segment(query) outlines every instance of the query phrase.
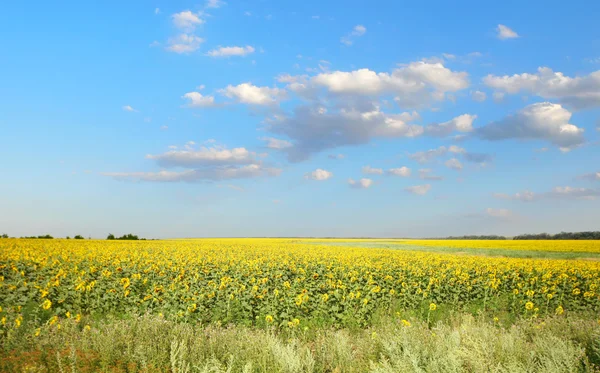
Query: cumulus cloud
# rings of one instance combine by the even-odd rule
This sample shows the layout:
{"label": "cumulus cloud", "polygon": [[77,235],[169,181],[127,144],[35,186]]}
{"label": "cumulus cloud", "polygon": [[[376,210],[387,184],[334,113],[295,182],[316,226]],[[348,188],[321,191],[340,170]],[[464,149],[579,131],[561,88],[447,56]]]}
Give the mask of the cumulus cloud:
{"label": "cumulus cloud", "polygon": [[537,73],[533,74],[528,73],[500,76],[488,75],[482,80],[486,85],[497,90],[511,94],[515,94],[520,92],[524,92],[536,95],[546,99],[557,99],[563,104],[571,107],[574,109],[582,109],[600,107],[600,70],[596,71],[584,76],[569,77],[560,72],[555,72],[551,69],[547,67],[539,67]]}
{"label": "cumulus cloud", "polygon": [[456,171],[464,169],[462,164],[459,160],[455,158],[451,158],[444,163],[445,166],[451,169],[458,170]]}
{"label": "cumulus cloud", "polygon": [[133,107],[129,105],[126,105],[121,108],[125,111],[132,112],[137,112],[137,110],[133,108]]}
{"label": "cumulus cloud", "polygon": [[411,171],[410,168],[403,166],[404,167],[396,168],[392,168],[387,171],[389,175],[404,177],[408,177],[411,175]]}
{"label": "cumulus cloud", "polygon": [[169,51],[180,54],[185,54],[193,52],[199,49],[201,44],[205,41],[201,38],[192,34],[183,33],[179,35],[168,40],[166,49]]}
{"label": "cumulus cloud", "polygon": [[520,37],[519,36],[515,31],[504,25],[500,24],[499,24],[496,29],[497,33],[497,38],[501,40],[511,39]]}
{"label": "cumulus cloud", "polygon": [[286,91],[282,89],[278,88],[261,87],[255,86],[250,83],[243,83],[236,86],[229,85],[224,89],[220,90],[220,93],[241,103],[253,105],[271,105],[275,104],[282,99],[286,97]]}
{"label": "cumulus cloud", "polygon": [[386,94],[396,95],[394,99],[399,106],[409,108],[420,107],[434,101],[440,101],[444,99],[447,92],[455,92],[467,88],[469,84],[467,72],[455,72],[447,68],[441,62],[433,63],[418,61],[395,69],[390,73],[382,72],[378,73],[368,69],[361,69],[348,72],[337,71],[322,73],[309,79],[312,85],[326,88],[329,93],[341,95],[367,95],[378,96]]}
{"label": "cumulus cloud", "polygon": [[191,148],[192,144],[187,147],[191,149],[181,150],[173,150],[157,155],[147,155],[146,159],[156,160],[161,167],[182,167],[191,168],[208,165],[223,165],[246,164],[251,164],[256,162],[255,158],[256,154],[242,147],[238,148],[228,149],[224,147],[202,147],[198,149]]}
{"label": "cumulus cloud", "polygon": [[449,121],[437,124],[437,123],[430,124],[425,127],[425,133],[431,136],[444,137],[449,135],[455,131],[462,132],[471,132],[473,129],[472,123],[477,117],[477,115],[465,114],[458,116]]}
{"label": "cumulus cloud", "polygon": [[260,139],[267,142],[266,147],[270,149],[279,150],[280,150],[292,147],[294,145],[290,142],[285,140],[269,137],[264,137]]}
{"label": "cumulus cloud", "polygon": [[200,18],[200,14],[194,13],[189,10],[187,10],[172,15],[173,24],[178,28],[184,30],[185,32],[189,32],[194,31],[197,26],[205,22]]}
{"label": "cumulus cloud", "polygon": [[155,172],[107,172],[102,174],[118,180],[160,182],[188,182],[213,181],[242,178],[251,178],[267,176],[278,176],[282,169],[266,166],[255,159],[256,154],[242,147],[230,149],[223,146],[203,147],[195,150],[195,143],[191,141],[183,145],[183,150],[178,150],[178,146],[169,146],[170,150],[164,153],[156,155],[147,155],[145,159],[154,160],[161,168],[181,168],[185,170],[162,170]]}
{"label": "cumulus cloud", "polygon": [[304,178],[319,181],[323,181],[329,179],[333,176],[333,173],[329,171],[322,169],[319,168],[309,173],[305,174]]}
{"label": "cumulus cloud", "polygon": [[365,178],[361,178],[360,180],[348,179],[348,183],[352,188],[361,189],[366,189],[372,186],[373,182],[371,179]]}
{"label": "cumulus cloud", "polygon": [[431,188],[431,184],[425,184],[423,185],[417,185],[408,187],[404,189],[406,191],[413,194],[420,195],[426,195]]}
{"label": "cumulus cloud", "polygon": [[471,97],[474,101],[481,102],[485,101],[487,97],[486,93],[478,90],[471,93]]}
{"label": "cumulus cloud", "polygon": [[366,174],[375,174],[379,175],[383,174],[383,169],[379,168],[372,168],[371,166],[367,165],[362,168],[362,172]]}
{"label": "cumulus cloud", "polygon": [[569,123],[572,113],[565,109],[560,105],[546,102],[529,105],[515,114],[507,117],[497,122],[493,122],[476,130],[475,134],[484,139],[493,141],[511,139],[538,140],[544,140],[549,142],[562,148],[568,149],[580,145],[584,142],[583,129]]}
{"label": "cumulus cloud", "polygon": [[233,46],[229,47],[220,47],[207,52],[207,55],[211,57],[222,57],[241,56],[245,56],[255,52],[255,48],[251,46],[246,46],[242,47],[238,46]]}
{"label": "cumulus cloud", "polygon": [[211,95],[205,96],[198,92],[188,92],[182,96],[183,99],[187,99],[188,101],[187,107],[194,108],[199,108],[212,107],[216,106],[215,99],[214,101],[214,96]]}
{"label": "cumulus cloud", "polygon": [[413,137],[421,135],[423,131],[421,126],[408,123],[416,116],[410,113],[394,114],[386,114],[377,107],[365,108],[361,111],[354,108],[344,108],[331,112],[325,110],[320,106],[301,106],[296,108],[292,116],[280,116],[273,120],[268,121],[267,129],[272,132],[286,136],[294,141],[294,146],[287,150],[289,160],[295,162],[307,159],[311,154],[341,146],[367,144],[372,138],[379,137],[386,138]]}
{"label": "cumulus cloud", "polygon": [[494,102],[499,103],[503,101],[505,96],[505,93],[501,92],[494,92],[493,94],[493,98]]}
{"label": "cumulus cloud", "polygon": [[355,39],[365,34],[367,30],[363,25],[356,25],[349,34],[348,34],[340,39],[341,43],[350,46],[353,44]]}
{"label": "cumulus cloud", "polygon": [[259,164],[251,164],[239,167],[229,166],[224,166],[211,168],[193,169],[181,171],[169,171],[163,170],[156,172],[136,172],[126,173],[112,172],[102,173],[102,175],[111,177],[117,180],[128,181],[169,182],[185,182],[212,181],[269,176],[276,176],[280,174],[282,170],[275,168],[267,168]]}

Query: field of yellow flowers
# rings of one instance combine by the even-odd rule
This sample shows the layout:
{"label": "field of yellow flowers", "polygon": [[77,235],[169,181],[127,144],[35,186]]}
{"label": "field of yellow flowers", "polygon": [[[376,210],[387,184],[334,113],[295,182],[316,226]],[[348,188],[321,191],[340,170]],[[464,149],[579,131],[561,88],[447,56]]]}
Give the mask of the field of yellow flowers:
{"label": "field of yellow flowers", "polygon": [[[600,311],[600,262],[579,260],[544,260],[456,255],[424,252],[312,244],[290,239],[212,239],[143,241],[50,240],[0,239],[0,331],[5,333],[27,322],[37,325],[60,325],[61,320],[97,315],[152,314],[175,321],[297,328],[316,323],[343,327],[369,325],[378,312],[396,313],[412,310],[428,317],[444,309],[462,309],[473,304],[485,310],[490,304],[515,317],[534,318],[538,316],[583,311]],[[535,248],[539,243],[528,241],[520,244]]]}

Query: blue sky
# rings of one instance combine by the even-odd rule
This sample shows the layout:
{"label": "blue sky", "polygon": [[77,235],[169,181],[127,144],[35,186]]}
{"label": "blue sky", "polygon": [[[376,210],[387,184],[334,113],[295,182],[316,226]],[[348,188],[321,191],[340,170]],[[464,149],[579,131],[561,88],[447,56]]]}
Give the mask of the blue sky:
{"label": "blue sky", "polygon": [[0,231],[14,236],[37,234],[103,236],[132,232],[147,237],[257,236],[363,236],[404,237],[600,230],[600,33],[595,16],[600,13],[600,2],[509,1],[493,3],[470,1],[421,3],[338,1],[269,1],[243,2],[208,1],[32,2],[4,4],[0,17],[3,51],[0,61]]}

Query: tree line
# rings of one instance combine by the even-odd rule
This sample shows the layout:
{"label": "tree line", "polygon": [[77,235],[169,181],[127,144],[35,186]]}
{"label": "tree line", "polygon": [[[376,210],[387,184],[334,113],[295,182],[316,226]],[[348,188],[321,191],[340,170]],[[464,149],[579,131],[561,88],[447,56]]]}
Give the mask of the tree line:
{"label": "tree line", "polygon": [[[113,234],[109,234],[106,239],[109,240],[147,240],[144,238],[140,238],[136,235],[130,233],[116,238]],[[32,236],[23,236],[19,238],[23,239],[54,239],[54,237],[49,234],[44,235]],[[82,235],[74,235],[73,239],[81,240],[85,239]],[[6,234],[1,234],[0,238],[13,238]],[[66,236],[65,239],[71,239],[71,236]]]}

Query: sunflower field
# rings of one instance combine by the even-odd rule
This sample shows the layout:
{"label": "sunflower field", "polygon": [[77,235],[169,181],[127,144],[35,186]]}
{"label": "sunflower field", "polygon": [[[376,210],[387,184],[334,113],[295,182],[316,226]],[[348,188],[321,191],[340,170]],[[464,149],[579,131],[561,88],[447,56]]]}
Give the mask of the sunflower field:
{"label": "sunflower field", "polygon": [[516,318],[528,318],[582,311],[600,312],[600,262],[580,260],[547,260],[476,256],[370,248],[309,244],[290,239],[220,239],[132,241],[2,239],[0,245],[0,333],[6,333],[27,323],[60,326],[61,320],[103,315],[152,314],[173,321],[295,328],[316,323],[338,327],[369,326],[375,314],[401,312],[411,310],[430,316],[443,309],[463,309],[474,305],[484,310],[492,304]]}

